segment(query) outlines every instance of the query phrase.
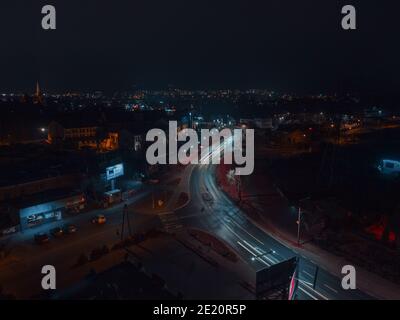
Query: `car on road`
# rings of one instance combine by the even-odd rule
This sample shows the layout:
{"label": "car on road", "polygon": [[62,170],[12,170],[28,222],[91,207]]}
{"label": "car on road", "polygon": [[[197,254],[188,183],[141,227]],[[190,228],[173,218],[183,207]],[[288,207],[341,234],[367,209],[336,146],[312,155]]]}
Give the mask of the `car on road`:
{"label": "car on road", "polygon": [[43,244],[48,243],[50,239],[48,235],[45,233],[38,233],[34,235],[34,241],[38,244]]}
{"label": "car on road", "polygon": [[213,197],[207,192],[203,193],[202,192],[202,197],[204,201],[210,202],[213,201]]}
{"label": "car on road", "polygon": [[61,227],[57,227],[52,229],[51,228],[50,232],[52,236],[57,238],[62,236],[64,233],[63,229]]}
{"label": "car on road", "polygon": [[105,216],[100,214],[101,215],[98,215],[92,219],[92,223],[95,224],[104,224],[106,223],[106,219]]}
{"label": "car on road", "polygon": [[64,232],[67,234],[73,234],[77,232],[77,227],[74,225],[66,225],[64,229]]}

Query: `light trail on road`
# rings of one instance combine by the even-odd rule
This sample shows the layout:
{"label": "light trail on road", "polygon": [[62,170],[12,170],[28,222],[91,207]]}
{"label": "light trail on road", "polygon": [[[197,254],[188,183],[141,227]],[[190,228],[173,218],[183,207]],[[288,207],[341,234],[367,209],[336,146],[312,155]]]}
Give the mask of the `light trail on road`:
{"label": "light trail on road", "polygon": [[[276,240],[255,225],[218,187],[215,180],[215,164],[200,164],[195,166],[191,178],[191,201],[188,206],[177,211],[178,215],[185,217],[191,214],[192,218],[186,220],[188,226],[200,228],[216,235],[228,243],[254,270],[258,270],[298,255],[291,249]],[[297,295],[297,299],[327,300],[332,299],[373,299],[359,290],[345,291],[341,286],[341,279],[324,270],[319,268],[318,277],[314,287],[309,284],[314,282],[314,274],[317,267],[315,263],[299,255],[299,283]],[[215,155],[211,150],[207,155],[208,159],[214,156],[221,156],[224,150],[224,143],[221,143]],[[199,216],[192,216],[202,208],[206,208],[206,214]],[[206,191],[211,197],[212,201],[206,201],[201,195]],[[306,277],[311,278],[308,283]],[[265,253],[274,252],[271,254]]]}

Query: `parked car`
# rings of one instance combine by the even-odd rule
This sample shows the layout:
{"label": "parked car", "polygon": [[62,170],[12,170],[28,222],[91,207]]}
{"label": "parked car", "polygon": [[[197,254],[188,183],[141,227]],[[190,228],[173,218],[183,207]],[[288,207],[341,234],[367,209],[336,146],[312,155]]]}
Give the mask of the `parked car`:
{"label": "parked car", "polygon": [[106,223],[106,219],[105,216],[100,214],[101,215],[98,215],[92,219],[92,223],[95,224],[104,224]]}
{"label": "parked car", "polygon": [[57,227],[50,230],[51,235],[58,238],[59,237],[61,237],[64,233],[63,229],[61,227]]}
{"label": "parked car", "polygon": [[67,225],[64,230],[66,234],[73,234],[77,232],[77,227],[74,225]]}
{"label": "parked car", "polygon": [[38,244],[43,244],[48,243],[50,239],[48,235],[45,233],[38,233],[34,235],[34,241]]}

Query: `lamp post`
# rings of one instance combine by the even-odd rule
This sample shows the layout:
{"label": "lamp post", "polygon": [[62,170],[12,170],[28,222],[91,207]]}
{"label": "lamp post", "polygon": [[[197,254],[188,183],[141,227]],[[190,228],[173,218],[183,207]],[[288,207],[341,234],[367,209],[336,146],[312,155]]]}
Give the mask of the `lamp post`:
{"label": "lamp post", "polygon": [[253,261],[257,260],[255,259],[261,258],[267,255],[271,254],[275,254],[276,252],[273,250],[271,249],[266,252],[265,252],[252,256],[251,259]]}
{"label": "lamp post", "polygon": [[310,198],[311,197],[306,197],[306,198],[299,200],[298,213],[298,217],[297,221],[298,225],[297,232],[297,244],[300,245],[300,241],[301,223],[301,218],[302,214],[301,209],[301,203],[306,200],[309,200]]}
{"label": "lamp post", "polygon": [[300,236],[301,220],[301,208],[299,204],[298,213],[298,218],[297,222],[298,226],[297,231],[297,244],[300,245]]}
{"label": "lamp post", "polygon": [[239,199],[239,202],[243,201],[242,200],[242,195],[241,180],[240,175],[236,175],[238,176],[235,176],[236,182],[236,186]]}

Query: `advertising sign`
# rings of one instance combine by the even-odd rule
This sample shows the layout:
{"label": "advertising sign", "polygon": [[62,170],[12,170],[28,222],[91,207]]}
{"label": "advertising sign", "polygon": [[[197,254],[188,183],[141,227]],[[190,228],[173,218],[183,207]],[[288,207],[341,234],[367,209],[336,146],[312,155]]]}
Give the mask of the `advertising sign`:
{"label": "advertising sign", "polygon": [[124,175],[124,167],[122,163],[121,164],[117,164],[117,165],[106,168],[106,176],[107,180],[111,180]]}

